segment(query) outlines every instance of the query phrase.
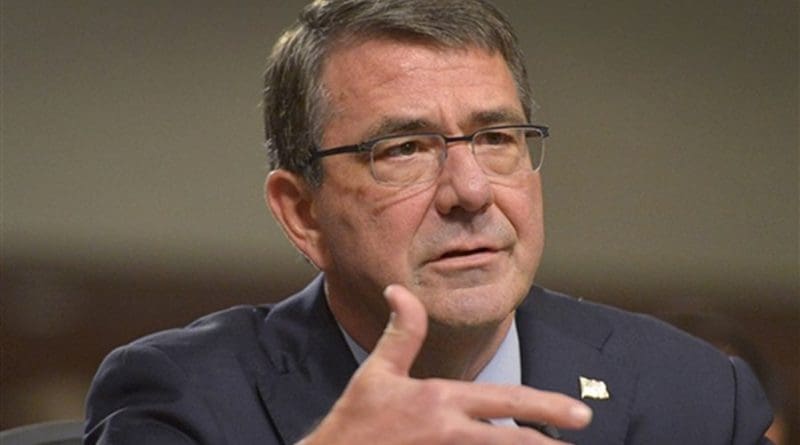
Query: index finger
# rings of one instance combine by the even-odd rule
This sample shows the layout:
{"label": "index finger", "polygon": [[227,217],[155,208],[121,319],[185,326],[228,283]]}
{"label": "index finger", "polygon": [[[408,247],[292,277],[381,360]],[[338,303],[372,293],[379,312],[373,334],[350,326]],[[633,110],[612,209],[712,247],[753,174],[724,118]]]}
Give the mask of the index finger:
{"label": "index finger", "polygon": [[592,410],[585,404],[564,394],[521,386],[482,384],[452,381],[453,391],[450,397],[469,416],[475,418],[511,418],[552,425],[570,429],[582,429],[590,423],[592,416]]}

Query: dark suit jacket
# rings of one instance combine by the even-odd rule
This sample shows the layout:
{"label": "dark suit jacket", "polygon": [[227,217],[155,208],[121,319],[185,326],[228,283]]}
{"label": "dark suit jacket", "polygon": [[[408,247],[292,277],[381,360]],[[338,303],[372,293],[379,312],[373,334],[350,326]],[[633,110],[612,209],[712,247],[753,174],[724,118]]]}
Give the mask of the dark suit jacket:
{"label": "dark suit jacket", "polygon": [[[325,415],[344,388],[357,366],[323,297],[320,277],[304,290],[276,306],[238,306],[200,319],[187,327],[155,334],[113,351],[100,366],[88,396],[86,443],[119,444],[292,444],[304,436]],[[751,445],[759,443],[771,417],[770,408],[756,378],[742,360],[727,358],[712,347],[654,319],[579,300],[534,287],[517,312],[516,321],[520,340],[523,384],[580,398],[579,375],[605,382],[610,398],[606,400],[584,399],[595,410],[592,424],[584,431],[562,431],[563,439],[582,444],[704,445],[723,444]]]}

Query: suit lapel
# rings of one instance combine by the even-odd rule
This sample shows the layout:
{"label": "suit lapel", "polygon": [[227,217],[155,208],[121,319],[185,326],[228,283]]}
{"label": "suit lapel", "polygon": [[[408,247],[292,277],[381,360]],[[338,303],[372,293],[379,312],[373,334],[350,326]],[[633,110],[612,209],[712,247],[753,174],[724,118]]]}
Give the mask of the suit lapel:
{"label": "suit lapel", "polygon": [[357,366],[326,303],[322,289],[322,280],[319,276],[306,289],[275,307],[266,319],[260,341],[270,360],[266,367],[266,372],[257,377],[258,391],[269,415],[285,444],[295,443],[312,430],[328,412],[343,390]]}
{"label": "suit lapel", "polygon": [[[577,399],[581,398],[580,376],[604,382],[609,394],[609,399],[583,399],[594,411],[592,423],[587,429],[579,431],[561,431],[563,439],[576,443],[623,444],[630,420],[629,410],[636,378],[625,363],[605,352],[603,347],[613,330],[607,321],[587,308],[588,304],[535,287],[517,311],[516,320],[520,343],[523,384],[540,389],[559,392]],[[318,277],[303,291],[279,304],[270,312],[263,325],[259,341],[270,360],[256,377],[259,394],[269,416],[285,444],[295,443],[314,428],[328,412],[346,386],[357,365],[326,303],[322,289],[322,278]]]}
{"label": "suit lapel", "polygon": [[[581,376],[596,381],[585,383],[589,394],[582,400],[594,410],[593,420],[589,427],[580,431],[561,431],[564,440],[576,443],[623,444],[629,424],[629,406],[632,401],[635,377],[624,363],[604,352],[603,346],[612,333],[612,328],[607,321],[587,309],[588,304],[563,296],[556,295],[536,287],[517,311],[516,319],[520,340],[523,384],[540,389],[559,392],[581,400]],[[609,398],[604,398],[601,389],[603,382]]]}

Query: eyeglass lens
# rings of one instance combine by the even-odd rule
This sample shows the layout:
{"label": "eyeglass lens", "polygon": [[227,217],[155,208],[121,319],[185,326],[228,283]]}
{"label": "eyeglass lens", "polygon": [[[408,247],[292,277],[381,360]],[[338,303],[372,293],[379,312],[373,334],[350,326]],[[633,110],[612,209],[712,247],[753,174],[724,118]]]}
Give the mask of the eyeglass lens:
{"label": "eyeglass lens", "polygon": [[[407,185],[432,180],[438,176],[446,158],[447,142],[443,136],[435,134],[421,134],[383,138],[373,145],[371,155],[371,166],[373,175],[378,182],[397,185]],[[483,129],[472,136],[472,147],[476,160],[486,175],[499,176],[508,175],[517,171],[527,163],[536,171],[540,166],[543,155],[543,136],[540,130],[529,128],[515,128]]]}

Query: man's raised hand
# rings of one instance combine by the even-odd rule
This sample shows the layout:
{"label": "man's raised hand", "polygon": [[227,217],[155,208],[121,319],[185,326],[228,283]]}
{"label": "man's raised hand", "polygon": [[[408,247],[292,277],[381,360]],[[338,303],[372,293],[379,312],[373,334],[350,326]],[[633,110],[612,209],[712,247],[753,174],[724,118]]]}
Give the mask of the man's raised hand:
{"label": "man's raised hand", "polygon": [[384,293],[392,312],[388,325],[371,354],[354,375],[342,395],[317,428],[298,445],[333,444],[476,444],[561,444],[533,429],[491,425],[482,419],[511,418],[537,423],[545,423],[561,428],[576,429],[585,427],[590,422],[591,412],[583,403],[561,394],[526,387],[483,384],[442,379],[413,379],[408,374],[427,334],[427,314],[421,302],[403,286],[390,285]]}

